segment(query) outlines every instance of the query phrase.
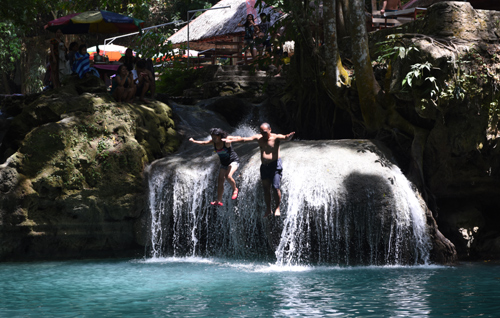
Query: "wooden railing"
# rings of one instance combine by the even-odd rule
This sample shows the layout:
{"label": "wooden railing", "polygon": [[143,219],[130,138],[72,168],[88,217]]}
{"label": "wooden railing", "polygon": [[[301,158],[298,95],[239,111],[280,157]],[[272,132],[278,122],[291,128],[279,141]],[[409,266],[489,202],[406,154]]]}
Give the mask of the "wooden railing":
{"label": "wooden railing", "polygon": [[401,10],[390,12],[385,12],[381,18],[373,17],[372,20],[372,25],[374,29],[380,29],[389,27],[402,25],[402,24],[416,20],[420,16],[425,15],[427,8],[420,8],[416,7],[418,8],[413,8]]}

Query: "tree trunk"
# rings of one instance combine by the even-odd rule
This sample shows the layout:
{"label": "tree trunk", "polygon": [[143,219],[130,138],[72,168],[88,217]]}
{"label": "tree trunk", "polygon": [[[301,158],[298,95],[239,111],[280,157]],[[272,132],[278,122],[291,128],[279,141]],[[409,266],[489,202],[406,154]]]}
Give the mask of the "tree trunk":
{"label": "tree trunk", "polygon": [[381,108],[377,107],[377,103],[376,98],[380,90],[380,87],[375,78],[372,67],[369,51],[369,46],[366,25],[366,18],[364,6],[364,1],[360,0],[351,0],[349,3],[349,10],[348,15],[352,23],[351,34],[351,40],[353,59],[356,81],[356,85],[359,97],[360,106],[362,114],[366,127],[370,131],[374,131],[380,128],[383,124],[384,120],[381,116]]}
{"label": "tree trunk", "polygon": [[323,2],[324,19],[324,33],[325,49],[326,71],[327,82],[329,87],[334,89],[339,80],[339,74],[337,64],[333,62],[337,60],[338,51],[337,38],[337,32],[336,27],[337,23],[336,14],[336,0],[327,0]]}
{"label": "tree trunk", "polygon": [[335,94],[336,87],[341,85],[341,78],[345,80],[342,82],[346,85],[350,85],[350,80],[349,75],[342,64],[339,52],[337,38],[338,40],[338,34],[337,29],[339,24],[338,20],[341,16],[337,10],[340,6],[338,0],[329,0],[324,2],[323,12],[324,10],[324,33],[325,47],[324,47],[326,66],[325,74],[326,74],[325,86],[331,93]]}
{"label": "tree trunk", "polygon": [[345,12],[342,2],[344,1],[340,0],[336,0],[336,13],[337,33],[337,39],[345,37],[349,35],[347,29],[345,20],[344,15],[344,10]]}

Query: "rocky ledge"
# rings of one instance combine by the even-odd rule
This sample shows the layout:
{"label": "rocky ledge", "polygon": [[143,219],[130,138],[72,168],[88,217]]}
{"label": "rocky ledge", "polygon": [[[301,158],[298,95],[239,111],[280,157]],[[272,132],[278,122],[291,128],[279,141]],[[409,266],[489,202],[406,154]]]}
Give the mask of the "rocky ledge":
{"label": "rocky ledge", "polygon": [[138,235],[141,226],[139,218],[146,206],[142,174],[146,165],[152,161],[174,151],[178,145],[171,109],[165,103],[154,101],[150,104],[132,103],[116,103],[106,90],[99,79],[93,77],[81,80],[75,79],[62,88],[34,96],[3,99],[1,108],[4,115],[10,116],[9,126],[0,147],[0,260],[18,260],[130,256],[143,255],[143,243]]}

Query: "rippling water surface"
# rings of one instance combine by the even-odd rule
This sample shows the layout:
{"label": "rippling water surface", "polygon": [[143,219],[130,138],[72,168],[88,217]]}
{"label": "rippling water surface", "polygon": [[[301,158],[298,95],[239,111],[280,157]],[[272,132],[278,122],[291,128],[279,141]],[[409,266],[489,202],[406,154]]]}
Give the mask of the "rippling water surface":
{"label": "rippling water surface", "polygon": [[86,261],[0,264],[0,317],[326,317],[500,317],[500,264],[463,264],[451,267],[439,266],[395,267],[282,267],[270,264],[237,262],[217,259],[187,258],[167,258],[150,260]]}

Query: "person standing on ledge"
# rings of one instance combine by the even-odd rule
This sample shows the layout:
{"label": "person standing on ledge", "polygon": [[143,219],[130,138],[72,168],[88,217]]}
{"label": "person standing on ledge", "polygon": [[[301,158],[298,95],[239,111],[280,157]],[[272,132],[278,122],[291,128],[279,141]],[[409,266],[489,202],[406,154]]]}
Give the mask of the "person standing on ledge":
{"label": "person standing on ledge", "polygon": [[[211,205],[218,206],[223,206],[222,199],[224,188],[224,181],[227,180],[233,189],[232,199],[235,200],[238,196],[238,188],[236,187],[236,183],[232,176],[239,166],[239,158],[235,151],[231,148],[231,143],[234,137],[232,136],[228,136],[226,132],[219,128],[213,128],[210,130],[211,140],[203,141],[198,141],[191,138],[189,140],[190,142],[201,145],[208,145],[213,144],[214,150],[219,157],[221,163],[218,177],[217,196],[217,200],[210,203]],[[235,138],[241,138],[240,136]]]}
{"label": "person standing on ledge", "polygon": [[261,162],[260,171],[266,206],[266,212],[264,218],[274,213],[271,207],[271,192],[273,192],[277,206],[274,212],[275,217],[280,215],[281,192],[280,188],[282,173],[282,162],[280,156],[280,141],[285,140],[290,140],[296,132],[292,132],[286,135],[271,133],[271,126],[267,123],[262,123],[260,127],[260,134],[249,137],[233,137],[230,141],[235,142],[259,141],[258,142],[261,154]]}
{"label": "person standing on ledge", "polygon": [[397,11],[401,9],[401,0],[385,0],[384,2],[383,0],[382,8],[380,11],[381,15],[384,15],[385,12],[392,12]]}

